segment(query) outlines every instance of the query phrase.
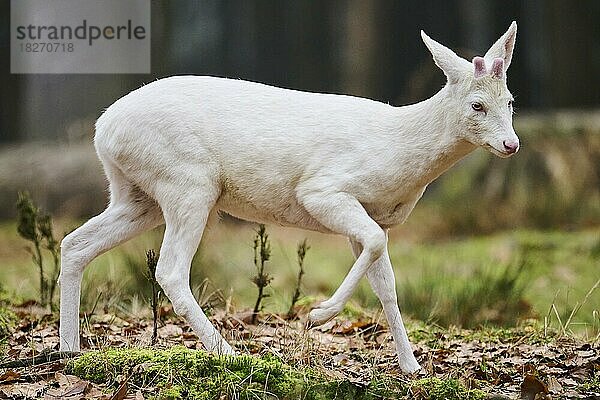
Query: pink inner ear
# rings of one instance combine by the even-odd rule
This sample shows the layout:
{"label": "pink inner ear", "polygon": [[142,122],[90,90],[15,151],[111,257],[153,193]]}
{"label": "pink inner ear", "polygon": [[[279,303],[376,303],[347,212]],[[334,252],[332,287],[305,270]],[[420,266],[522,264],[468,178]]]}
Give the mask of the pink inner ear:
{"label": "pink inner ear", "polygon": [[504,60],[500,58],[496,58],[493,60],[491,73],[493,77],[500,78],[502,78],[504,74]]}
{"label": "pink inner ear", "polygon": [[473,59],[474,69],[475,69],[474,74],[476,78],[479,78],[483,76],[487,73],[484,58],[480,57],[476,57]]}

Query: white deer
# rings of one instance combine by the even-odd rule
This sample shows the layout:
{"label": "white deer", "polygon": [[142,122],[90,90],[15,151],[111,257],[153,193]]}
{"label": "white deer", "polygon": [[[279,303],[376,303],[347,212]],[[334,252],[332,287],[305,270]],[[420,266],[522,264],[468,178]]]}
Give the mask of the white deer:
{"label": "white deer", "polygon": [[482,56],[469,62],[421,32],[422,38],[448,82],[433,98],[401,108],[359,97],[294,91],[240,80],[195,76],[178,76],[162,79],[133,91],[110,106],[96,122],[95,146],[110,184],[110,203],[107,209],[64,238],[62,248],[60,323],[60,350],[80,351],[78,311],[82,277],[86,265],[100,254],[145,231],[164,223],[166,227],[155,276],[171,301],[176,313],[185,318],[208,350],[232,355],[234,351],[213,326],[193,297],[189,284],[190,264],[208,220],[220,210],[248,221],[265,222],[348,236],[357,259],[334,294],[311,311],[308,318],[318,324],[339,313],[365,274],[384,309],[396,346],[401,370],[412,373],[420,368],[412,352],[397,302],[394,274],[387,249],[387,229],[404,222],[430,182],[478,146],[504,158],[516,153],[520,143],[512,127],[512,97],[506,85],[506,72],[511,62],[517,29],[514,21],[505,34]]}

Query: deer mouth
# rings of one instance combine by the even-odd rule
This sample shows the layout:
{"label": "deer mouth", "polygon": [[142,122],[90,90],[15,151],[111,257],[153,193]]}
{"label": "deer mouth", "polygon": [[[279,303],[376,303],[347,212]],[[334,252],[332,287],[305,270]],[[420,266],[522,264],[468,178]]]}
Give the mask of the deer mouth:
{"label": "deer mouth", "polygon": [[501,150],[496,148],[490,144],[488,143],[487,143],[482,146],[485,148],[490,152],[495,155],[501,158],[506,158],[510,157],[516,153],[517,152],[510,152],[504,149]]}

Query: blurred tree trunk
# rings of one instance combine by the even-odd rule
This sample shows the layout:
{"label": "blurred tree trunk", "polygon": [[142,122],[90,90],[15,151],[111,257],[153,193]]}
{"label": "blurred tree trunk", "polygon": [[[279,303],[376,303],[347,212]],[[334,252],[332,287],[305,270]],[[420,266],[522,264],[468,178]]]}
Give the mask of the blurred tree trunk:
{"label": "blurred tree trunk", "polygon": [[472,50],[478,51],[479,55],[489,47],[495,38],[491,36],[496,34],[491,31],[493,27],[492,20],[492,11],[487,4],[478,0],[461,0],[458,6],[460,11],[460,15],[464,25],[462,42],[464,46],[468,46]]}
{"label": "blurred tree trunk", "polygon": [[376,13],[378,2],[374,0],[348,0],[345,4],[345,9],[341,10],[345,27],[343,36],[343,40],[340,44],[341,48],[341,90],[349,94],[375,98],[375,83],[376,79],[374,63],[381,61],[376,59],[377,49]]}
{"label": "blurred tree trunk", "polygon": [[260,81],[282,86],[287,86],[289,78],[288,74],[289,64],[289,54],[287,44],[285,40],[286,35],[285,28],[286,20],[285,9],[287,6],[287,2],[273,1],[257,1],[255,4],[256,28],[256,39],[258,44],[256,63],[257,61],[256,78]]}
{"label": "blurred tree trunk", "polygon": [[19,140],[18,120],[18,106],[21,96],[20,90],[22,79],[22,75],[12,75],[10,72],[10,32],[8,28],[10,25],[10,1],[0,1],[0,26],[4,27],[0,31],[0,143],[14,142]]}
{"label": "blurred tree trunk", "polygon": [[553,0],[546,2],[548,8],[548,30],[550,51],[548,61],[551,66],[552,102],[554,106],[565,107],[598,105],[600,101],[600,76],[599,72],[600,64],[600,47],[598,43],[600,4],[597,0],[587,1],[574,1]]}
{"label": "blurred tree trunk", "polygon": [[176,23],[173,17],[174,4],[158,0],[151,0],[151,39],[152,43],[151,56],[151,74],[160,76],[165,75],[175,68],[174,64],[175,58],[173,53],[172,40],[173,27]]}
{"label": "blurred tree trunk", "polygon": [[533,108],[540,108],[552,105],[551,92],[552,81],[550,77],[550,69],[549,42],[546,30],[549,26],[546,22],[546,10],[544,6],[545,0],[530,0],[523,3],[523,15],[526,22],[519,25],[517,39],[517,46],[515,50],[516,57],[514,57],[517,66],[522,65],[523,76],[515,76],[517,83],[516,87],[524,88],[521,100]]}
{"label": "blurred tree trunk", "polygon": [[337,16],[332,14],[333,2],[314,1],[296,1],[288,3],[285,16],[286,20],[285,29],[288,46],[288,53],[290,82],[294,87],[314,91],[331,91],[335,86],[335,80],[332,75],[332,59],[334,58],[332,44],[332,27]]}
{"label": "blurred tree trunk", "polygon": [[252,79],[256,79],[258,64],[258,48],[260,44],[257,40],[257,21],[256,8],[254,2],[250,1],[238,2],[240,1],[224,1],[220,3],[219,15],[220,23],[220,33],[222,38],[221,61],[219,67],[225,75],[233,78]]}

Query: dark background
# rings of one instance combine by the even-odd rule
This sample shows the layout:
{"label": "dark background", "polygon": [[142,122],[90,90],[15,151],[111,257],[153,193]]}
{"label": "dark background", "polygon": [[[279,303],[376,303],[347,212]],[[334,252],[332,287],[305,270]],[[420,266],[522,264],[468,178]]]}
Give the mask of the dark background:
{"label": "dark background", "polygon": [[418,33],[422,28],[432,37],[468,58],[483,53],[507,28],[513,19],[518,23],[517,46],[509,74],[509,86],[516,96],[518,109],[541,110],[571,108],[586,109],[598,107],[600,99],[600,1],[531,0],[523,1],[450,1],[438,0],[416,1],[370,0],[324,1],[247,1],[152,1],[152,75],[11,75],[9,47],[10,5],[9,0],[0,0],[0,143],[16,143],[34,140],[75,141],[89,138],[93,133],[93,123],[103,109],[131,90],[155,79],[174,74],[207,74],[253,80],[275,85],[306,90],[353,94],[372,98],[397,105],[421,100],[433,94],[443,83],[443,74],[436,69]]}

